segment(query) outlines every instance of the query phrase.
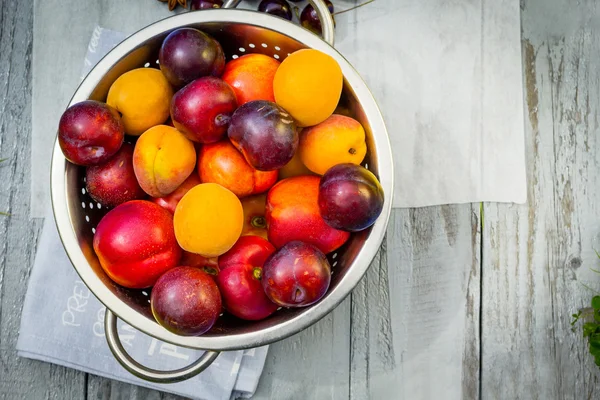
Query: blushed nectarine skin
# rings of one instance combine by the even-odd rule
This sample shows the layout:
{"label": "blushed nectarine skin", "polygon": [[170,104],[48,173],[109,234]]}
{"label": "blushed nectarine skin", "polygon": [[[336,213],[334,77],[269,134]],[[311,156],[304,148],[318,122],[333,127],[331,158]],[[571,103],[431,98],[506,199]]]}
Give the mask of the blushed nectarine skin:
{"label": "blushed nectarine skin", "polygon": [[330,168],[338,164],[347,163],[360,164],[364,159],[367,149],[364,129],[360,123],[352,118],[340,115],[333,114],[323,122],[315,126],[305,128],[300,136],[300,143],[298,149],[303,164],[315,173],[322,175]]}
{"label": "blushed nectarine skin", "polygon": [[222,308],[221,297],[217,285],[211,277],[200,269],[186,266],[174,268],[162,275],[153,288],[151,294],[151,310],[158,323],[168,330],[176,334],[186,336],[195,336],[200,335],[210,330],[220,315]]}
{"label": "blushed nectarine skin", "polygon": [[269,241],[279,249],[289,242],[299,240],[313,245],[326,254],[336,250],[348,240],[350,233],[332,228],[322,218],[319,211],[318,199],[320,176],[300,176],[282,180],[272,187],[267,196],[266,215]]}
{"label": "blushed nectarine skin", "polygon": [[197,168],[201,181],[205,183],[217,183],[232,191],[239,198],[264,192],[274,185],[278,177],[278,171],[260,171],[250,166],[243,156],[233,145],[229,140],[224,140],[213,144],[207,144],[202,146],[198,156]]}
{"label": "blushed nectarine skin", "polygon": [[196,153],[193,143],[176,129],[165,125],[158,125],[149,129],[140,136],[135,145],[133,160],[135,174],[142,189],[152,197],[163,197],[175,191],[189,176],[194,171],[196,160]]}
{"label": "blushed nectarine skin", "polygon": [[127,134],[138,136],[153,126],[165,123],[170,114],[170,102],[173,95],[173,90],[165,77],[160,70],[152,68],[137,68],[121,75],[110,87],[106,102],[119,111]]}
{"label": "blushed nectarine skin", "polygon": [[228,62],[225,66],[225,70],[221,78],[230,85],[235,92],[239,106],[254,100],[267,100],[273,102],[275,101],[273,90],[273,80],[276,72],[280,64],[280,62],[271,57],[261,54],[247,54]]}
{"label": "blushed nectarine skin", "polygon": [[182,252],[176,241],[171,214],[159,206],[151,202],[143,200],[133,200],[120,205],[110,211],[105,215],[97,226],[93,241],[93,246],[102,267],[109,277],[119,285],[130,288],[146,288],[152,286],[161,275],[168,270],[178,265],[181,258]]}
{"label": "blushed nectarine skin", "polygon": [[113,207],[130,200],[142,199],[147,195],[139,185],[136,178],[133,167],[133,156],[134,146],[128,143],[124,143],[119,151],[110,159],[105,163],[95,166],[86,167],[86,187],[89,194],[94,200],[108,207]]}
{"label": "blushed nectarine skin", "polygon": [[101,102],[91,100],[87,100],[72,105],[63,113],[59,122],[58,135],[58,142],[65,158],[73,164],[84,166],[99,165],[111,158],[120,148],[124,139],[124,127],[117,110]]}
{"label": "blushed nectarine skin", "polygon": [[163,197],[155,198],[150,198],[150,202],[151,201],[157,204],[166,209],[173,214],[174,214],[177,205],[183,196],[192,188],[201,183],[201,182],[198,176],[195,172],[192,172],[188,178],[173,192]]}
{"label": "blushed nectarine skin", "polygon": [[229,250],[235,243],[241,235],[243,223],[243,210],[240,201],[234,193],[220,185],[213,183],[203,183],[191,189],[180,201],[176,208],[173,220],[176,238],[179,244],[184,250],[205,256],[209,258],[219,256]]}

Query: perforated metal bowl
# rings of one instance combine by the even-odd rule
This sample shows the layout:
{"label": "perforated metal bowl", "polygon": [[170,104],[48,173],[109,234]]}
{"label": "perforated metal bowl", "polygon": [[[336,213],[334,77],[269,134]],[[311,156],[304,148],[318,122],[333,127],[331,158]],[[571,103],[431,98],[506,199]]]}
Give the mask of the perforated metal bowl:
{"label": "perforated metal bowl", "polygon": [[[363,165],[378,176],[385,193],[384,210],[374,225],[367,230],[353,235],[347,244],[329,256],[333,271],[330,289],[322,300],[310,307],[291,310],[282,309],[263,321],[245,322],[226,315],[222,316],[211,331],[199,337],[185,337],[174,334],[161,327],[153,318],[149,305],[149,291],[133,290],[120,287],[108,278],[102,269],[92,247],[94,229],[108,209],[90,199],[85,188],[85,170],[66,161],[57,142],[54,147],[51,175],[51,189],[54,215],[62,242],[71,261],[84,282],[100,301],[107,307],[105,325],[108,344],[118,361],[132,373],[144,379],[157,382],[173,382],[187,379],[205,369],[218,356],[218,351],[251,348],[275,342],[301,331],[316,322],[334,309],[356,286],[376,254],[385,234],[392,203],[393,183],[393,169],[391,149],[383,119],[370,91],[353,67],[328,43],[302,27],[277,17],[252,11],[251,10],[206,10],[176,15],[152,24],[127,38],[100,61],[79,86],[69,105],[88,99],[105,101],[110,85],[122,74],[132,69],[142,67],[157,67],[158,50],[165,36],[175,29],[186,26],[195,27],[215,37],[222,45],[229,59],[248,53],[260,53],[282,60],[294,51],[304,48],[313,48],[331,55],[340,64],[344,77],[343,107],[364,126],[367,136],[368,153]],[[190,366],[174,371],[156,371],[140,365],[127,354],[118,340],[116,329],[116,316],[143,332],[156,338],[179,346],[207,350],[200,359]],[[322,0],[312,1],[322,17],[325,38],[332,43],[333,21]],[[235,5],[239,1],[229,1],[227,5]]]}

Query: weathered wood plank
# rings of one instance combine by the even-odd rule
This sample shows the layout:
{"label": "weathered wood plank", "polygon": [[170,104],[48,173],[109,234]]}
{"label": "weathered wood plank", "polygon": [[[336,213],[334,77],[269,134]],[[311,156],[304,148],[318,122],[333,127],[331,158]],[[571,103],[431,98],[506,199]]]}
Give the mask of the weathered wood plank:
{"label": "weathered wood plank", "polygon": [[522,1],[523,54],[526,95],[526,145],[528,157],[529,200],[526,206],[486,204],[483,238],[482,377],[482,393],[484,398],[598,398],[597,382],[600,374],[590,357],[580,331],[571,333],[571,314],[588,304],[593,294],[583,284],[600,289],[600,278],[589,269],[598,267],[599,262],[593,249],[600,249],[599,237],[598,200],[600,196],[600,132],[598,122],[600,110],[600,34],[598,20],[598,3],[592,0],[582,1],[549,2],[544,0]]}
{"label": "weathered wood plank", "polygon": [[442,398],[446,399],[477,398],[479,387],[479,310],[480,292],[479,265],[480,236],[479,205],[458,205],[406,210],[394,210],[388,231],[386,244],[352,296],[351,398],[356,399],[405,399]]}
{"label": "weathered wood plank", "polygon": [[0,304],[0,399],[30,398],[69,399],[83,397],[85,389],[85,377],[83,373],[34,361],[18,358],[15,349],[22,305],[27,285],[27,280],[35,253],[37,240],[42,225],[40,220],[30,220],[29,215],[30,198],[29,183],[30,176],[31,90],[31,64],[33,9],[31,2],[0,2],[0,158],[8,158],[0,167],[0,212],[10,212],[11,216],[0,216]]}

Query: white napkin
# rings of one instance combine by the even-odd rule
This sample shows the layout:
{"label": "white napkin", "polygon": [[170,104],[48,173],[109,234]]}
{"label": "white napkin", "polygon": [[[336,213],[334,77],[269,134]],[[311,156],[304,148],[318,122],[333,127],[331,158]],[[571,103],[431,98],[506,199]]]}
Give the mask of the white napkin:
{"label": "white napkin", "polygon": [[[392,144],[395,164],[394,207],[416,207],[443,204],[488,201],[522,203],[526,201],[526,178],[524,144],[524,124],[520,34],[520,9],[518,0],[473,1],[423,0],[377,0],[354,11],[336,16],[336,47],[351,63],[364,78],[381,108]],[[33,138],[32,171],[46,171],[59,117],[38,109],[34,98],[33,113],[44,117],[43,121],[33,121]],[[32,217],[44,217],[44,202],[48,197],[48,175],[40,173],[32,175]],[[33,70],[40,80],[56,78],[48,70]],[[337,11],[350,7],[355,1],[333,1]]]}

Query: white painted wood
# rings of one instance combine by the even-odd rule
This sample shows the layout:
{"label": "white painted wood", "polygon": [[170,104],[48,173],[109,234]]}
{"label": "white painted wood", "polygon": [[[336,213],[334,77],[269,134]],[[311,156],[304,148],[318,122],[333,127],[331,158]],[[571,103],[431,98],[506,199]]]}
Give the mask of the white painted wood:
{"label": "white painted wood", "polygon": [[600,267],[594,249],[600,250],[600,221],[599,217],[600,181],[600,129],[597,121],[600,110],[600,31],[598,3],[593,1],[550,2],[543,0],[524,1],[522,13],[523,29],[523,56],[525,72],[529,201],[526,206],[486,204],[483,242],[482,373],[482,398],[594,399],[599,397],[597,387],[599,372],[588,352],[579,327],[576,333],[571,332],[571,314],[588,305],[594,293],[583,285],[600,290],[600,276],[589,269]]}

